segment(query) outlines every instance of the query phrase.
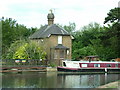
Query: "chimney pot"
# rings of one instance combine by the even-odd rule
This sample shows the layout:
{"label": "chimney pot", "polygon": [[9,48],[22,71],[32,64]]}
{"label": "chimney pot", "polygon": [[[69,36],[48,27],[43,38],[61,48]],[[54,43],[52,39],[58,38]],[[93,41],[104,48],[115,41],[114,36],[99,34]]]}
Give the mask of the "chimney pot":
{"label": "chimney pot", "polygon": [[50,14],[49,12],[47,16],[48,20],[48,25],[50,25],[54,24],[54,13],[53,15],[52,10],[50,10]]}

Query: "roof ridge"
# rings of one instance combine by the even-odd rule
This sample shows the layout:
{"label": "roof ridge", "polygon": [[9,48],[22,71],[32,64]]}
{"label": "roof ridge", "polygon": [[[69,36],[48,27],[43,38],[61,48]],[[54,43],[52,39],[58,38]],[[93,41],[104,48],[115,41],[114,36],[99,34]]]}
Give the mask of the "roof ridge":
{"label": "roof ridge", "polygon": [[38,38],[43,38],[47,37],[52,34],[53,35],[69,35],[71,34],[67,32],[67,31],[55,24],[51,24],[53,25],[46,25],[41,28],[39,28],[41,29],[37,31],[32,35],[30,37],[31,39],[35,38],[33,39]]}
{"label": "roof ridge", "polygon": [[43,32],[42,31],[41,35],[45,33],[48,29],[48,27],[49,29],[51,25],[49,26],[48,24],[47,26]]}
{"label": "roof ridge", "polygon": [[43,29],[49,25],[45,25],[43,26],[31,35],[30,34],[29,38],[35,38],[33,37],[40,33],[40,35],[41,35],[40,31],[41,33]]}
{"label": "roof ridge", "polygon": [[64,28],[57,25],[55,25],[62,29],[67,33],[69,34],[69,32],[64,29]]}
{"label": "roof ridge", "polygon": [[[50,28],[54,25],[52,24],[53,25],[48,25],[46,29],[43,31],[41,35],[45,36],[44,35],[44,33],[50,30],[48,29]],[[50,32],[47,37],[52,34]]]}

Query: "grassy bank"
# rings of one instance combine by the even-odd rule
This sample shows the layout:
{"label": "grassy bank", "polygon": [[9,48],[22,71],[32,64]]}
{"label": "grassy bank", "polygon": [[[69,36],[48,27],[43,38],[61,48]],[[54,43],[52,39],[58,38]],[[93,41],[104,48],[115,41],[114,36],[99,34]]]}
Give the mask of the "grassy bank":
{"label": "grassy bank", "polygon": [[118,81],[112,82],[98,87],[99,88],[119,88],[120,90],[120,80]]}

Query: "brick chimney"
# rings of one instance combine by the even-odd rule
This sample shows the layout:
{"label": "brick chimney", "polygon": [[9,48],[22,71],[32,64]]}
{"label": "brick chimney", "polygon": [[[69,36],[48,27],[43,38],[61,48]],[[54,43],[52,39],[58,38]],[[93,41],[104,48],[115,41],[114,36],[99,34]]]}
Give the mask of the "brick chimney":
{"label": "brick chimney", "polygon": [[50,10],[50,14],[49,12],[47,16],[48,20],[48,25],[50,25],[54,24],[54,13],[53,15],[52,10]]}

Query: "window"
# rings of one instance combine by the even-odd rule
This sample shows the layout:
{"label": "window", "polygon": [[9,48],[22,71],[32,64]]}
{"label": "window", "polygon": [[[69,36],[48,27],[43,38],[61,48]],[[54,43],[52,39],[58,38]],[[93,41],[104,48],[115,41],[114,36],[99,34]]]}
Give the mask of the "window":
{"label": "window", "polygon": [[111,67],[111,64],[106,64],[107,67]]}
{"label": "window", "polygon": [[67,63],[63,62],[63,66],[66,66],[66,64]]}
{"label": "window", "polygon": [[94,67],[100,67],[100,64],[94,64]]}
{"label": "window", "polygon": [[116,67],[118,67],[118,64],[115,64]]}
{"label": "window", "polygon": [[58,44],[62,44],[62,36],[58,36]]}
{"label": "window", "polygon": [[69,50],[67,50],[67,55],[69,55]]}
{"label": "window", "polygon": [[85,64],[82,64],[82,67],[87,67],[89,65]]}

